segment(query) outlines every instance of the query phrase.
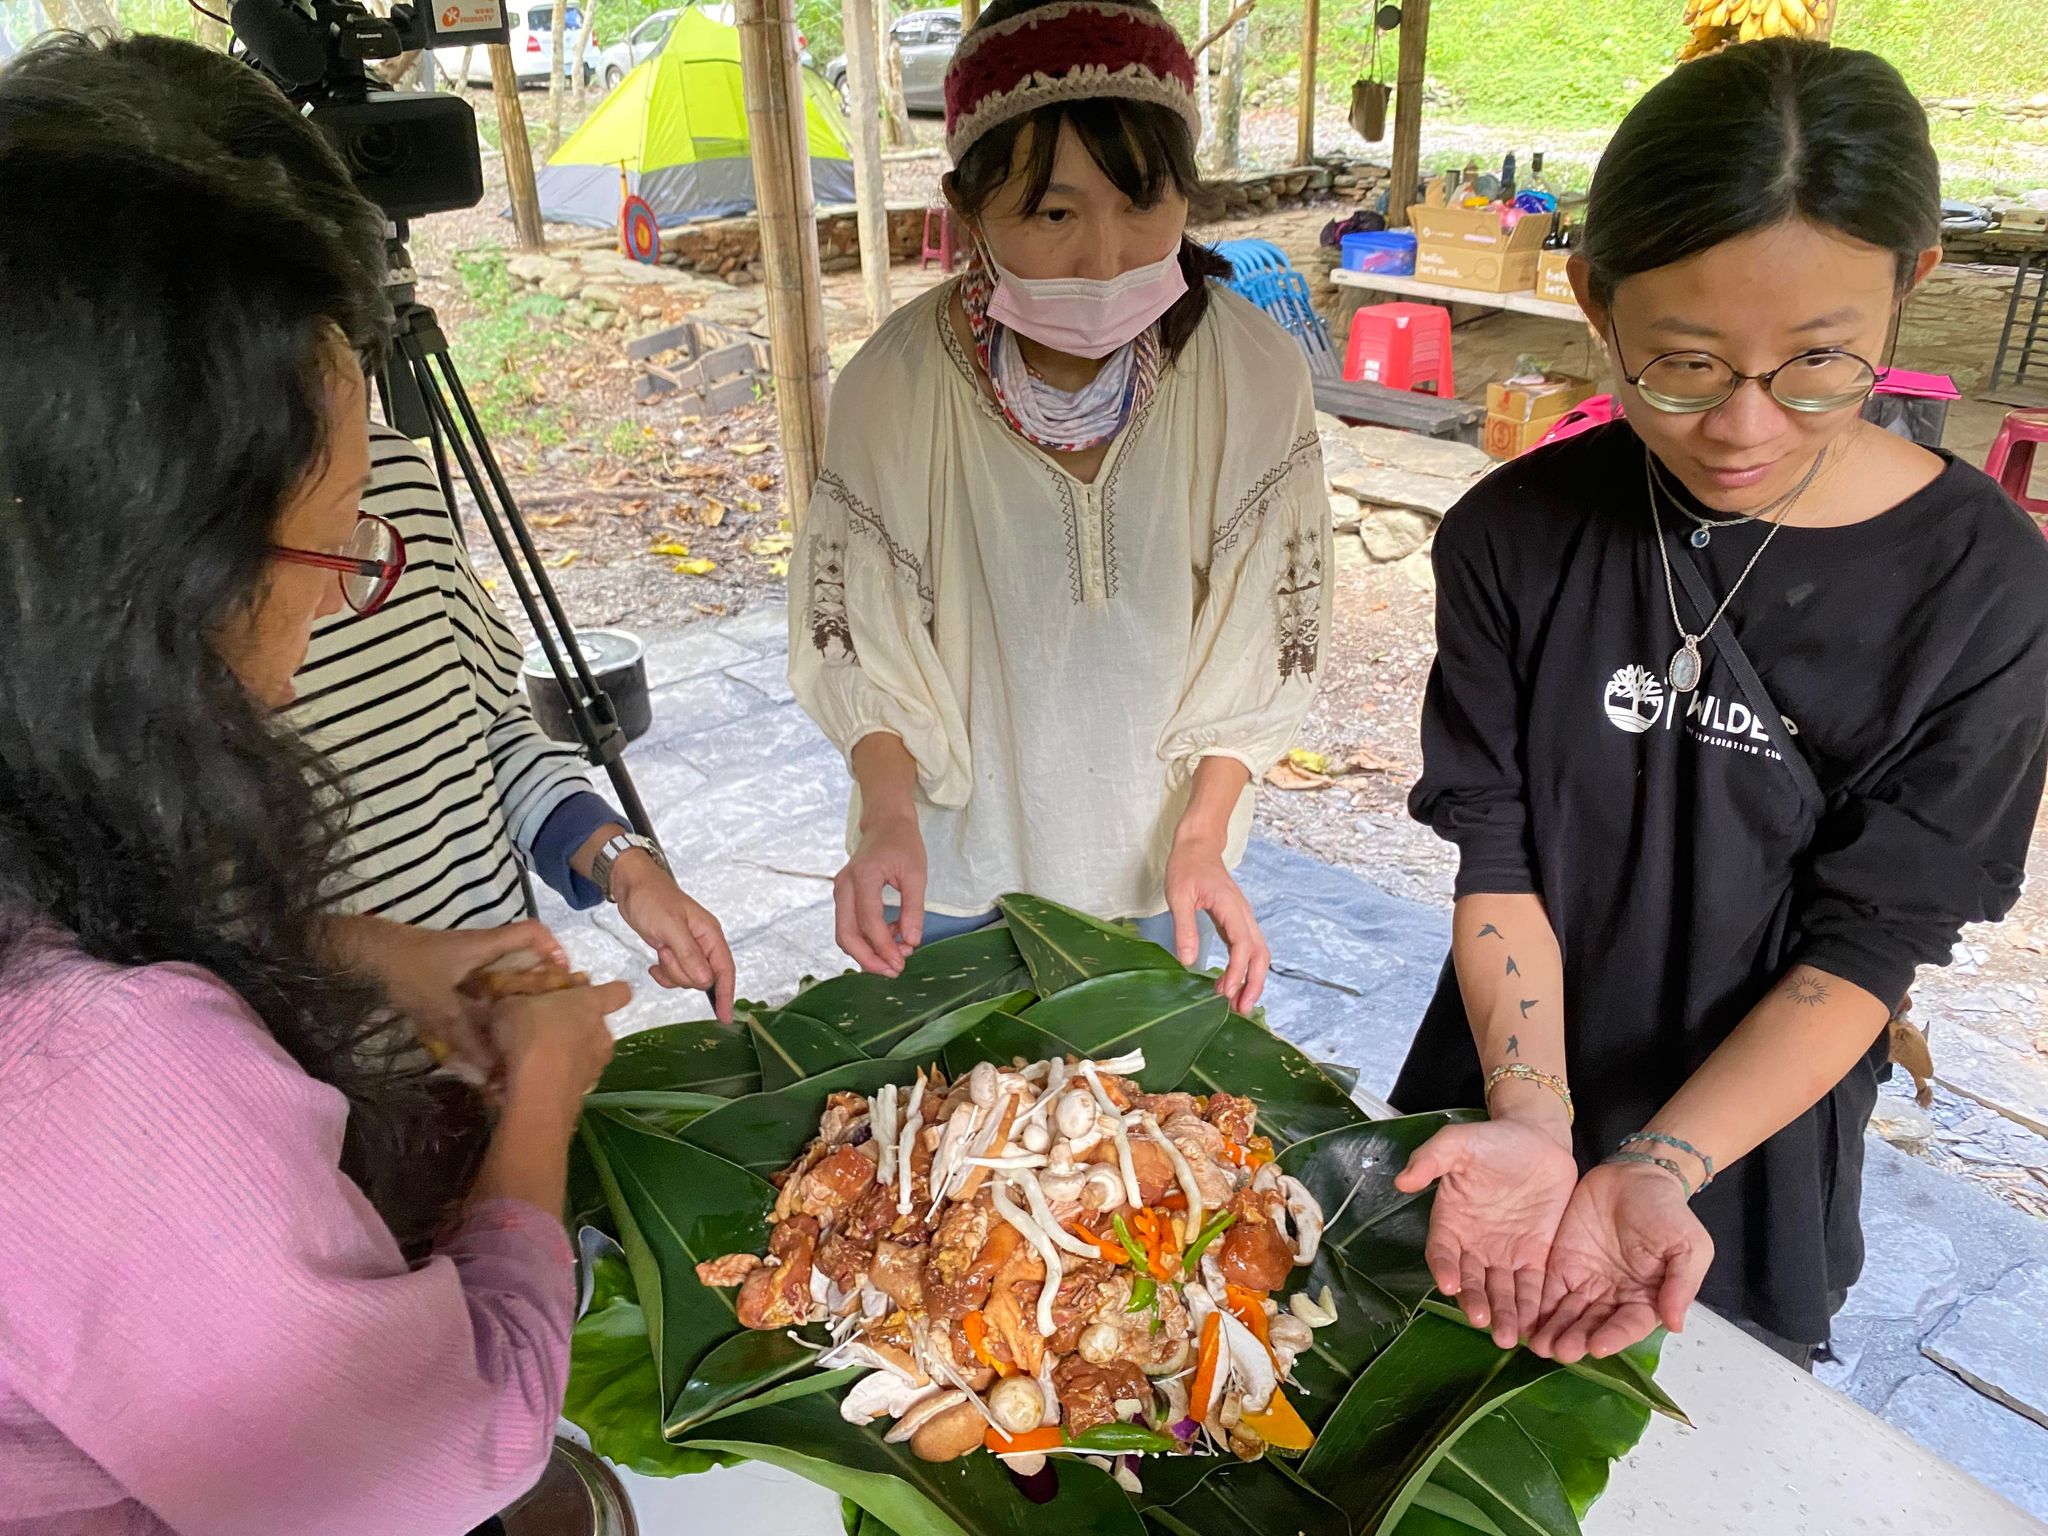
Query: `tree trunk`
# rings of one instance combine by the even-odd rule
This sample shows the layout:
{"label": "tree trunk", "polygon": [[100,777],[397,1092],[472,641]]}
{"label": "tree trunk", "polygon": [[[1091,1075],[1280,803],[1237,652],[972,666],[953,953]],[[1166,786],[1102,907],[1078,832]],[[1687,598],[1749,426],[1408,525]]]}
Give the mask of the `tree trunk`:
{"label": "tree trunk", "polygon": [[1399,51],[1387,218],[1388,228],[1405,228],[1408,224],[1408,207],[1416,192],[1419,175],[1421,110],[1426,59],[1429,0],[1405,0],[1398,35]]}
{"label": "tree trunk", "polygon": [[978,20],[981,8],[978,0],[960,0],[960,13],[963,33],[973,27]]}
{"label": "tree trunk", "polygon": [[[1198,105],[1202,126],[1197,151],[1205,151],[1213,140],[1215,127],[1213,90],[1209,56],[1206,52],[1196,58]],[[1212,23],[1211,0],[1200,0],[1198,24],[1200,38],[1209,37]]]}
{"label": "tree trunk", "polygon": [[583,13],[583,26],[579,34],[574,63],[574,110],[580,114],[587,103],[587,83],[589,71],[587,61],[587,56],[594,28],[594,21],[591,12],[587,10]]}
{"label": "tree trunk", "polygon": [[473,60],[474,45],[466,45],[463,50],[459,76],[452,82],[457,92],[467,97],[470,92],[470,72]]}
{"label": "tree trunk", "polygon": [[553,0],[551,23],[551,51],[549,61],[548,97],[549,125],[547,152],[551,156],[560,145],[563,92],[563,68],[566,50],[566,22],[567,0]]}
{"label": "tree trunk", "polygon": [[229,29],[223,23],[204,13],[197,13],[196,18],[196,39],[201,45],[218,52],[226,52],[229,45]]}
{"label": "tree trunk", "polygon": [[1238,21],[1226,40],[1213,157],[1214,168],[1219,172],[1234,172],[1239,166],[1240,141],[1249,27],[1249,18]]}
{"label": "tree trunk", "polygon": [[783,460],[783,479],[793,525],[800,528],[823,457],[828,359],[823,315],[818,244],[793,0],[740,0],[737,9],[743,88],[753,158],[767,310]]}
{"label": "tree trunk", "polygon": [[882,96],[886,142],[891,149],[905,148],[910,142],[910,129],[903,94],[901,48],[893,33],[893,20],[889,0],[879,0],[876,6],[878,43],[882,74]]}
{"label": "tree trunk", "polygon": [[1315,150],[1317,52],[1319,45],[1319,0],[1304,0],[1302,43],[1298,99],[1297,148],[1296,163],[1305,165],[1313,163]]}
{"label": "tree trunk", "polygon": [[546,249],[529,135],[520,99],[514,62],[508,45],[494,44],[488,46],[493,88],[516,236],[521,252],[540,253]]}
{"label": "tree trunk", "polygon": [[881,142],[877,32],[873,19],[878,0],[844,0],[843,29],[847,47],[847,92],[853,130],[853,156],[862,276],[870,325],[878,328],[892,311],[889,271],[891,254]]}

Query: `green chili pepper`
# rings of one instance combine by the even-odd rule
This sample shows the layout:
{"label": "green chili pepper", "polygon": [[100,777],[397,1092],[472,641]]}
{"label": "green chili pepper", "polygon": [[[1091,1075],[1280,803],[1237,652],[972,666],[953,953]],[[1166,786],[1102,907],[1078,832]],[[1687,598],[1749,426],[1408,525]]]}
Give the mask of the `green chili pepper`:
{"label": "green chili pepper", "polygon": [[1123,1216],[1119,1213],[1112,1216],[1112,1223],[1115,1234],[1124,1247],[1137,1273],[1142,1276],[1149,1272],[1150,1259],[1143,1247],[1134,1237],[1126,1225]]}
{"label": "green chili pepper", "polygon": [[1189,1247],[1184,1258],[1183,1271],[1189,1277],[1195,1274],[1202,1254],[1213,1241],[1235,1222],[1236,1216],[1228,1211],[1217,1215],[1206,1222],[1196,1239]]}
{"label": "green chili pepper", "polygon": [[1171,1454],[1181,1450],[1180,1443],[1172,1438],[1135,1423],[1111,1423],[1097,1426],[1081,1435],[1068,1437],[1067,1445],[1074,1450],[1113,1454],[1136,1453]]}
{"label": "green chili pepper", "polygon": [[1149,1277],[1139,1278],[1134,1284],[1130,1301],[1126,1308],[1127,1312],[1138,1312],[1154,1305],[1156,1298],[1156,1282]]}

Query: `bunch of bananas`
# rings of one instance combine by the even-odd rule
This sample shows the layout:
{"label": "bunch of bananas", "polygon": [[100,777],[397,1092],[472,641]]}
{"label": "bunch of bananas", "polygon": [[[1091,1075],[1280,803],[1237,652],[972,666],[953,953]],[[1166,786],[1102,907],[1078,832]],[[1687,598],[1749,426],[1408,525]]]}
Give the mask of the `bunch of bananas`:
{"label": "bunch of bananas", "polygon": [[1714,52],[1728,44],[1779,36],[1808,37],[1820,34],[1832,8],[1829,0],[1687,0],[1684,23],[1693,33],[1679,55],[1681,62]]}

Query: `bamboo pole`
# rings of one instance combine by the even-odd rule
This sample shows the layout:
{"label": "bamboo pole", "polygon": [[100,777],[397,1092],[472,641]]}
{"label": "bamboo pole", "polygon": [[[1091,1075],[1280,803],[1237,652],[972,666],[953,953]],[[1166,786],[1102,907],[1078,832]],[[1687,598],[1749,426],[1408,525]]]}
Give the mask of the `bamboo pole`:
{"label": "bamboo pole", "polygon": [[1238,170],[1248,36],[1248,19],[1240,18],[1230,27],[1225,45],[1217,122],[1212,147],[1212,168],[1218,173]]}
{"label": "bamboo pole", "polygon": [[877,0],[843,0],[843,31],[847,47],[847,86],[853,129],[853,159],[861,267],[870,326],[879,327],[892,310],[889,271],[891,250],[882,157],[877,34],[874,18]]}
{"label": "bamboo pole", "polygon": [[974,26],[978,20],[981,8],[979,0],[960,0],[960,11],[963,34]]}
{"label": "bamboo pole", "polygon": [[521,252],[540,253],[546,249],[529,135],[519,96],[515,65],[508,45],[492,44],[486,49],[491,67],[493,92],[500,130],[500,146],[504,161],[516,235]]}
{"label": "bamboo pole", "polygon": [[895,36],[891,0],[877,0],[875,8],[882,108],[886,142],[894,150],[910,145],[911,137],[903,93],[901,47]]}
{"label": "bamboo pole", "polygon": [[554,0],[551,15],[551,64],[548,83],[549,127],[546,150],[550,156],[560,147],[564,88],[567,0]]}
{"label": "bamboo pole", "polygon": [[[1197,151],[1205,151],[1214,129],[1214,101],[1209,62],[1199,50],[1193,55],[1197,71],[1197,104],[1202,125]],[[1201,36],[1208,37],[1211,27],[1211,0],[1199,0],[1198,13],[1198,30]]]}
{"label": "bamboo pole", "polygon": [[818,244],[793,0],[738,0],[737,13],[744,97],[752,149],[771,351],[783,455],[783,476],[793,527],[800,527],[823,456],[828,360],[823,317]]}
{"label": "bamboo pole", "polygon": [[1304,0],[1299,88],[1296,163],[1305,165],[1313,163],[1315,150],[1317,56],[1319,44],[1319,0]]}
{"label": "bamboo pole", "polygon": [[1422,98],[1426,56],[1429,0],[1404,0],[1399,31],[1399,54],[1387,218],[1388,228],[1405,228],[1408,223],[1408,202],[1414,196],[1419,175]]}

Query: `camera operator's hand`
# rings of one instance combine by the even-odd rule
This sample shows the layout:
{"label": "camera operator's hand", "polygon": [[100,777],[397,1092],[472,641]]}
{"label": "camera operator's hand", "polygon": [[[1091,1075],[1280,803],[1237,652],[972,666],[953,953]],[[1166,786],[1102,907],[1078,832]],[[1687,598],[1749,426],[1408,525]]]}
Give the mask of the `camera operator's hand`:
{"label": "camera operator's hand", "polygon": [[730,1023],[735,993],[735,963],[720,924],[710,912],[681,889],[671,874],[647,853],[634,848],[620,855],[611,874],[612,897],[622,917],[659,958],[648,974],[663,988],[693,988],[710,992],[717,1018]]}

